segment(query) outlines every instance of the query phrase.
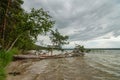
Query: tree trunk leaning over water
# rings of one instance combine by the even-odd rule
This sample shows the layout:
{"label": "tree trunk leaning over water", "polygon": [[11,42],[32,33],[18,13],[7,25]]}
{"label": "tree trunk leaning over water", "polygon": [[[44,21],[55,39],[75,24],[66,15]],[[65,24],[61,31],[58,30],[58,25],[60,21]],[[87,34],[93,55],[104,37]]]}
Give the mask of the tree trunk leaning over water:
{"label": "tree trunk leaning over water", "polygon": [[11,45],[7,51],[7,52],[11,50],[17,41],[21,35],[19,35],[14,41]]}

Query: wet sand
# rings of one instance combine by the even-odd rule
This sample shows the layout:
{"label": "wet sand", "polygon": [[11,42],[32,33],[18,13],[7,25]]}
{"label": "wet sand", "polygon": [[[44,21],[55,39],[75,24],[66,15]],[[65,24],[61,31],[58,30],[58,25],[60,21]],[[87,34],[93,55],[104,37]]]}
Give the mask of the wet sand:
{"label": "wet sand", "polygon": [[[93,80],[92,75],[93,75],[92,71],[93,73],[93,70],[95,75],[95,70],[91,68],[90,70],[90,66],[86,65],[84,61],[79,57],[75,57],[77,58],[66,58],[60,59],[44,60],[39,61],[27,60],[13,62],[8,66],[7,71],[8,72],[18,72],[22,73],[19,75],[13,76],[15,75],[8,75],[7,80]],[[76,62],[77,60],[77,64]]]}

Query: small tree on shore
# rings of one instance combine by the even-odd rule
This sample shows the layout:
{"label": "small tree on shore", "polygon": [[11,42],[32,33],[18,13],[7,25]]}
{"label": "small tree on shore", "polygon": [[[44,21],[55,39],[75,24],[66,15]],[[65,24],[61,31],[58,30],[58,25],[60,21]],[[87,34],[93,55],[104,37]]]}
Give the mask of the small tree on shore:
{"label": "small tree on shore", "polygon": [[80,45],[76,45],[74,49],[74,52],[80,53],[84,53],[85,51],[85,50],[84,46]]}
{"label": "small tree on shore", "polygon": [[77,44],[74,49],[73,52],[74,54],[75,52],[75,56],[84,56],[84,52],[85,54],[87,51],[87,53],[91,51],[89,49],[85,49],[83,45],[79,45]]}
{"label": "small tree on shore", "polygon": [[65,36],[59,33],[60,32],[56,29],[54,32],[52,29],[50,38],[52,43],[51,50],[51,56],[53,52],[53,49],[62,50],[64,49],[62,49],[62,45],[64,45],[70,43],[68,42],[67,41],[69,37],[65,35]]}

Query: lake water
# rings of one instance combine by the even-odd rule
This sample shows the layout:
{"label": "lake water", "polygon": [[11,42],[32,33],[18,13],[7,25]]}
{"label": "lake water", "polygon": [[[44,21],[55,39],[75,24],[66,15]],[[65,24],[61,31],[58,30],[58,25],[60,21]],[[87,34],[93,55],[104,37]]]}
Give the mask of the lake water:
{"label": "lake water", "polygon": [[99,50],[97,51],[93,51],[87,54],[83,57],[74,57],[70,58],[54,59],[44,60],[38,61],[40,60],[35,61],[31,60],[12,62],[8,68],[8,71],[20,71],[21,73],[21,75],[14,76],[10,75],[8,75],[7,80],[120,80],[120,50]]}

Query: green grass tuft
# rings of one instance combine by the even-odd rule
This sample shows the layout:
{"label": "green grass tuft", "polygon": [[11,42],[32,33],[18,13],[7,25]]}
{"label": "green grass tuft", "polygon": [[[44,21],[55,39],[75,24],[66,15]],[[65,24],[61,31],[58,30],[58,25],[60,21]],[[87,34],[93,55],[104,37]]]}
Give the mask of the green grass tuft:
{"label": "green grass tuft", "polygon": [[0,50],[0,80],[5,80],[6,78],[6,76],[5,67],[12,61],[14,53],[15,54],[17,54],[18,50],[18,49],[15,48],[13,49],[8,52],[7,52],[4,50]]}

